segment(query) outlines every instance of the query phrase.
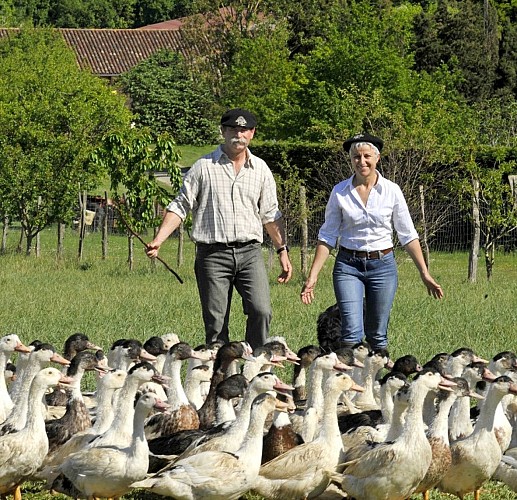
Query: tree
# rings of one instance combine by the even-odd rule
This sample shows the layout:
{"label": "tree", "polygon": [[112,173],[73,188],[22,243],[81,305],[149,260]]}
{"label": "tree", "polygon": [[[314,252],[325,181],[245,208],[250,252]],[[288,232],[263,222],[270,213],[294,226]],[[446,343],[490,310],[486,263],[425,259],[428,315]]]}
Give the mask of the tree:
{"label": "tree", "polygon": [[159,222],[154,210],[156,202],[162,206],[166,206],[170,198],[170,193],[158,184],[153,174],[157,171],[165,171],[169,173],[172,191],[176,193],[180,188],[182,180],[181,171],[177,163],[180,156],[171,137],[166,133],[158,135],[152,133],[147,130],[134,127],[122,133],[113,133],[105,137],[102,146],[94,153],[93,160],[107,170],[110,175],[117,207],[127,225],[129,231],[128,250],[128,260],[131,270],[133,262],[133,233],[138,233],[150,226],[156,226]]}
{"label": "tree", "polygon": [[0,130],[0,197],[4,214],[19,218],[26,238],[26,254],[30,253],[33,239],[42,229],[53,223],[71,221],[77,201],[78,188],[87,189],[94,187],[103,173],[90,159],[91,152],[97,147],[102,137],[116,127],[128,127],[130,118],[124,97],[111,90],[103,81],[78,68],[75,57],[58,33],[50,30],[22,30],[19,35],[0,41]]}
{"label": "tree", "polygon": [[218,138],[217,134],[213,96],[207,83],[193,73],[180,54],[167,50],[157,52],[157,53],[122,76],[120,82],[122,91],[130,97],[135,121],[139,126],[148,127],[158,134],[164,132],[170,132],[176,143],[184,145],[200,145],[212,143]]}

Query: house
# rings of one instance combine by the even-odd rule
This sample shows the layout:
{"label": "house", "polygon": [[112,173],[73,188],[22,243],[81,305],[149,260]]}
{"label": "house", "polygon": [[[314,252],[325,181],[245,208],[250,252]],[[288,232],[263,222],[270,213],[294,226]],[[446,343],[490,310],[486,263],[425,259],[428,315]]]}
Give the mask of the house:
{"label": "house", "polygon": [[[192,52],[180,30],[160,29],[77,29],[59,28],[58,30],[62,35],[67,44],[74,50],[79,66],[84,69],[90,69],[94,75],[112,80],[147,59],[159,50],[166,49],[177,51],[187,58]],[[0,39],[16,32],[17,28],[0,28]]]}

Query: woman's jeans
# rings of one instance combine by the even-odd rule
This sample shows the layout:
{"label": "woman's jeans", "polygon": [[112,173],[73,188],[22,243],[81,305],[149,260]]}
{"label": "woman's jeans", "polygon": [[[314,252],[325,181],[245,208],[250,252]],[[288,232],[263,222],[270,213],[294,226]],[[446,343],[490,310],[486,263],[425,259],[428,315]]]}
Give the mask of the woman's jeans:
{"label": "woman's jeans", "polygon": [[[272,314],[268,274],[266,270],[260,243],[254,242],[241,247],[227,247],[223,244],[205,245],[198,244],[196,253],[195,270],[202,311],[207,343],[220,340],[226,343],[230,342],[229,321],[233,290],[235,288],[242,298],[243,313],[247,316],[245,339],[253,349],[263,345],[268,335]],[[237,340],[241,340],[244,332],[233,332]]]}
{"label": "woman's jeans", "polygon": [[398,273],[393,251],[376,259],[358,258],[340,250],[337,255],[333,273],[334,289],[342,320],[341,333],[341,341],[352,345],[365,339],[372,348],[386,348],[388,343],[387,334],[389,318],[398,283]]}

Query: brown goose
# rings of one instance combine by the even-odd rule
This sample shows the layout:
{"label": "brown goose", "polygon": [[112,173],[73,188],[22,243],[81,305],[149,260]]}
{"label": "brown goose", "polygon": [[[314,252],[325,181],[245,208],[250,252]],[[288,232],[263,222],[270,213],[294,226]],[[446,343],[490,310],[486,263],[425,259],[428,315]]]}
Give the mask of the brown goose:
{"label": "brown goose", "polygon": [[247,343],[235,341],[224,345],[218,349],[214,365],[214,371],[211,382],[209,392],[203,405],[198,411],[200,422],[200,428],[204,430],[208,429],[213,426],[216,419],[216,390],[217,386],[225,377],[229,367],[235,360],[252,356],[252,349]]}

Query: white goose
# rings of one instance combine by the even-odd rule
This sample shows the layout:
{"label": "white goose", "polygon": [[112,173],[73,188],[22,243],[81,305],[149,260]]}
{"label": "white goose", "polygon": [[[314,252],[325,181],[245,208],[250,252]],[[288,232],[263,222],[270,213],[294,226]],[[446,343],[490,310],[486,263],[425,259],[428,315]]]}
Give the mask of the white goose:
{"label": "white goose", "polygon": [[21,352],[30,353],[30,349],[24,345],[16,334],[11,334],[1,338],[0,341],[0,423],[4,422],[14,405],[7,388],[7,383],[4,374],[7,364],[7,362],[11,354],[15,352]]}
{"label": "white goose", "polygon": [[509,377],[501,376],[490,383],[488,391],[472,434],[451,444],[452,464],[443,480],[439,483],[438,488],[442,491],[453,494],[462,499],[468,492],[474,492],[475,498],[479,498],[479,490],[483,483],[489,479],[497,469],[503,454],[494,429],[494,419],[497,407],[503,397],[507,394],[517,394],[517,386]]}
{"label": "white goose", "polygon": [[455,384],[442,378],[440,374],[433,370],[426,370],[419,372],[415,377],[409,388],[409,406],[407,410],[403,431],[395,441],[382,443],[350,462],[344,464],[345,468],[341,481],[342,489],[350,496],[360,500],[398,500],[408,498],[423,478],[431,462],[432,456],[431,447],[426,437],[422,411],[425,397],[430,390],[435,390],[440,386],[450,386]]}
{"label": "white goose", "polygon": [[52,490],[63,493],[76,498],[85,497],[89,499],[98,498],[115,498],[129,492],[131,483],[145,478],[149,463],[149,451],[144,431],[144,421],[152,411],[164,411],[169,407],[152,393],[148,393],[141,396],[137,402],[134,414],[132,439],[128,447],[107,446],[87,448],[71,455],[59,466],[60,475],[55,479],[52,485]]}
{"label": "white goose", "polygon": [[24,427],[26,422],[29,404],[29,389],[34,378],[39,371],[46,365],[51,362],[55,362],[64,366],[68,366],[70,362],[56,352],[54,347],[49,344],[45,344],[41,343],[36,346],[29,355],[27,365],[23,371],[22,375],[16,380],[20,382],[15,396],[12,392],[14,407],[0,427],[0,436],[12,432],[16,432]]}
{"label": "white goose", "polygon": [[40,466],[48,450],[48,439],[45,431],[44,410],[42,399],[49,387],[53,387],[60,383],[67,383],[71,380],[55,368],[49,367],[39,371],[32,380],[28,396],[28,410],[25,425],[17,432],[6,434],[0,437],[0,492],[2,496],[13,493],[16,499],[21,499],[20,486],[26,479],[32,476]]}
{"label": "white goose", "polygon": [[307,498],[316,496],[323,492],[327,487],[339,461],[343,449],[337,419],[336,406],[342,391],[355,390],[359,391],[364,390],[355,384],[351,377],[343,373],[337,373],[329,376],[325,384],[322,423],[318,437],[310,442],[306,442],[289,450],[261,466],[258,478],[253,490],[259,494],[269,499]]}
{"label": "white goose", "polygon": [[246,435],[250,420],[252,403],[259,394],[274,390],[281,391],[287,391],[292,390],[292,387],[284,383],[274,374],[268,372],[264,372],[255,376],[250,382],[243,399],[241,407],[235,419],[228,428],[218,435],[211,437],[205,434],[206,441],[200,444],[196,442],[181,455],[180,459],[210,450],[218,450],[230,452],[234,452],[239,449]]}
{"label": "white goose", "polygon": [[260,466],[264,423],[266,418],[275,408],[279,403],[271,393],[266,393],[258,396],[252,406],[252,415],[248,431],[241,447],[234,454],[221,451],[209,451],[188,457],[179,461],[169,470],[157,474],[147,479],[132,484],[133,488],[145,488],[160,495],[172,497],[178,500],[199,500],[203,499],[218,500],[236,500],[251,489],[255,483]]}
{"label": "white goose", "polygon": [[107,431],[113,422],[114,414],[114,408],[112,403],[115,392],[122,388],[127,376],[127,371],[116,370],[106,374],[100,380],[97,389],[97,399],[98,403],[95,420],[93,426],[81,432],[78,432],[62,445],[53,456],[47,455],[44,462],[42,469],[38,476],[51,484],[57,474],[56,467],[60,464],[69,456],[85,447],[97,436]]}

